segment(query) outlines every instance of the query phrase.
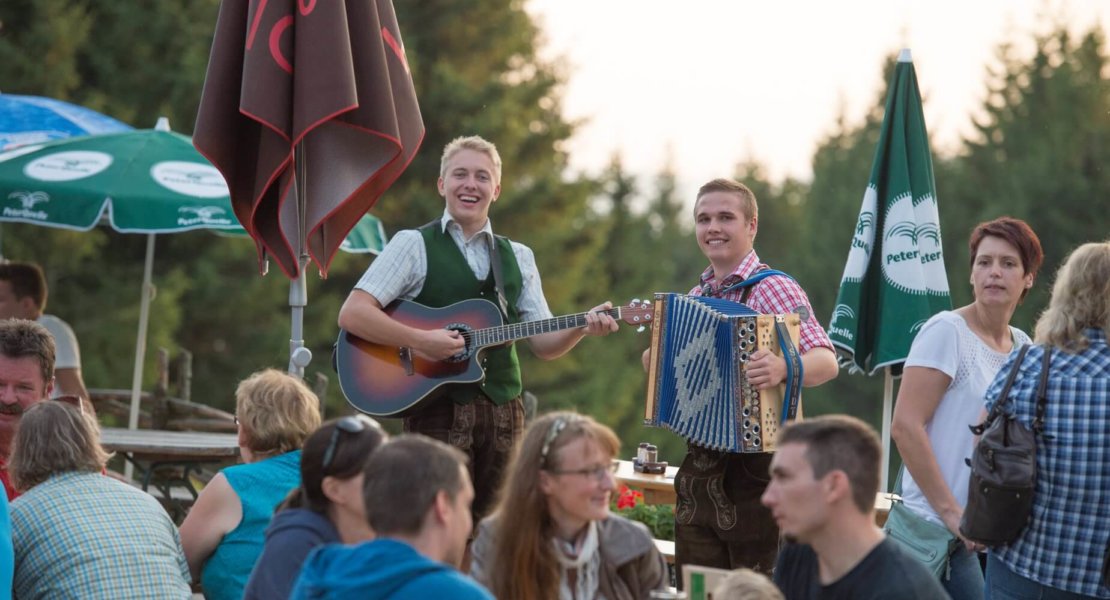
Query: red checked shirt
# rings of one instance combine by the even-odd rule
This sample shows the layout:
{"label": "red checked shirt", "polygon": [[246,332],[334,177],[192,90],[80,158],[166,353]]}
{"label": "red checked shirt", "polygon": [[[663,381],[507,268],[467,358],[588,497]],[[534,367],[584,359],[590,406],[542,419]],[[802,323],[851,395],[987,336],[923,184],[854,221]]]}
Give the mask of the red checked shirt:
{"label": "red checked shirt", "polygon": [[[831,341],[816,317],[805,292],[797,282],[790,278],[779,276],[770,276],[753,286],[746,303],[752,309],[764,314],[776,314],[797,313],[801,316],[799,351],[803,355],[813,348],[825,347],[834,352]],[[714,272],[711,265],[702,273],[700,285],[696,286],[688,293],[692,296],[705,296],[718,297],[739,302],[746,288],[736,287],[721,294],[717,291],[745,280],[758,271],[769,267],[761,262],[753,249],[741,262],[735,270],[726,277],[718,287],[713,285]]]}

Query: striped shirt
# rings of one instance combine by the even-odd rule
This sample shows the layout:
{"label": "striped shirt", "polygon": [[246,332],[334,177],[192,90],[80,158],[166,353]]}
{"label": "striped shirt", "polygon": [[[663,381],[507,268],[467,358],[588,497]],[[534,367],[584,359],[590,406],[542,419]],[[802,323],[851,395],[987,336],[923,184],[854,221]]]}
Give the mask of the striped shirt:
{"label": "striped shirt", "polygon": [[[775,314],[798,313],[801,317],[799,344],[799,353],[804,354],[815,347],[824,347],[834,350],[830,339],[816,317],[805,292],[797,282],[790,277],[770,276],[753,286],[745,304],[763,314]],[[739,302],[746,288],[739,287],[720,293],[722,289],[743,281],[758,271],[769,267],[761,262],[753,249],[741,262],[735,270],[724,278],[718,286],[714,285],[714,272],[711,265],[701,275],[701,283],[688,293],[692,296],[711,296]]]}
{"label": "striped shirt", "polygon": [[191,598],[190,575],[176,527],[161,505],[147,493],[99,473],[69,472],[52,477],[27,491],[11,504],[12,533],[15,558],[14,599],[129,598]]}
{"label": "striped shirt", "polygon": [[[374,259],[355,287],[371,294],[384,308],[397,299],[411,300],[421,293],[427,273],[427,256],[422,234],[414,230],[401,230],[393,237],[378,257]],[[511,246],[520,269],[523,283],[521,294],[516,305],[522,321],[553,318],[543,293],[540,277],[532,249],[511,240]],[[445,211],[440,223],[462,253],[476,278],[483,281],[490,276],[490,258],[489,251],[493,234],[489,218],[482,229],[469,238],[465,238],[461,226]]]}
{"label": "striped shirt", "polygon": [[[1083,351],[1075,355],[1054,348],[1047,384],[1047,401],[1042,434],[1037,437],[1037,475],[1031,520],[1016,541],[1007,546],[991,550],[1011,571],[1045,585],[1098,598],[1110,598],[1110,586],[1100,583],[1100,572],[1110,539],[1110,352],[1105,331],[1087,328],[1084,332],[1091,344]],[[1043,346],[1032,346],[1027,353],[1013,384],[1005,411],[1016,416],[1021,423],[1030,427],[1035,413],[1036,397],[1044,350]],[[987,410],[994,405],[1016,356],[1016,352],[1002,368],[985,394]]]}

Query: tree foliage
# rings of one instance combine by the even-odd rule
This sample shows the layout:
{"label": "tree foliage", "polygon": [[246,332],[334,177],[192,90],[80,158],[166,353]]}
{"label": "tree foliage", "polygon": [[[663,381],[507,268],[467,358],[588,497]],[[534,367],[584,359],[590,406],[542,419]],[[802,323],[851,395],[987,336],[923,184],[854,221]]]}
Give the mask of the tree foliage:
{"label": "tree foliage", "polygon": [[[569,175],[565,145],[575,128],[562,114],[563,65],[537,55],[538,28],[518,0],[430,1],[394,3],[428,134],[415,160],[374,209],[391,233],[439,217],[444,205],[435,188],[442,146],[458,135],[479,134],[497,143],[505,162],[501,195],[491,212],[495,229],[534,248],[549,303],[556,314],[580,312],[608,298],[618,305],[659,292],[686,292],[706,265],[693,238],[689,199],[677,197],[675,173],[665,164],[652,179],[630,175],[618,155],[600,176]],[[1110,234],[1110,180],[1104,166],[1110,158],[1110,91],[1104,33],[1099,28],[1078,36],[1059,28],[1034,36],[1035,53],[1023,59],[1010,43],[999,48],[998,67],[984,77],[988,92],[975,131],[956,154],[935,160],[946,264],[956,306],[969,302],[966,236],[976,222],[1006,213],[1029,220],[1045,245],[1047,270],[1014,319],[1027,331],[1047,300],[1050,275],[1071,247]],[[144,128],[165,114],[177,131],[190,132],[201,92],[219,2],[215,0],[166,0],[156,3],[106,3],[89,0],[7,0],[0,5],[0,78],[4,92],[45,95],[83,104]],[[261,278],[252,243],[202,232],[158,237],[149,347],[186,348],[194,353],[194,399],[228,409],[236,382],[255,369],[286,364],[289,332],[288,282],[277,272]],[[794,275],[808,292],[819,320],[828,323],[882,122],[885,85],[859,119],[842,113],[813,153],[813,180],[771,181],[757,157],[738,164],[733,175],[753,188],[760,202],[759,253],[765,261]],[[43,263],[50,281],[50,310],[71,322],[81,341],[87,381],[91,387],[121,388],[130,382],[145,237],[107,231],[67,232],[22,225],[3,226],[4,256]],[[624,327],[606,338],[588,338],[559,361],[539,361],[523,350],[525,386],[540,398],[540,410],[574,406],[615,427],[628,448],[644,440],[659,443],[664,459],[680,461],[683,445],[674,435],[642,427],[645,378],[639,359],[650,340]],[[329,372],[328,359],[338,308],[367,265],[366,257],[339,254],[326,280],[311,279],[305,321],[306,341],[316,357],[309,371]],[[842,374],[836,381],[806,392],[807,414],[847,411],[877,424],[882,379]],[[888,82],[894,63],[891,55],[876,65],[876,77]],[[334,384],[327,399],[331,412],[343,406]],[[145,382],[153,382],[154,364],[147,358]]]}

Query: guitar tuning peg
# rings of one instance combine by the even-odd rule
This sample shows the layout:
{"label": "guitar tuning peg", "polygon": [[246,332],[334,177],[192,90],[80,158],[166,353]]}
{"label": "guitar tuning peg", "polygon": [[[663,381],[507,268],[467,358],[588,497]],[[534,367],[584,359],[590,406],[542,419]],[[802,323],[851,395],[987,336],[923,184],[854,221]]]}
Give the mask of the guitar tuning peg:
{"label": "guitar tuning peg", "polygon": [[634,298],[631,302],[631,304],[634,306],[638,306],[640,303],[641,305],[641,300],[637,298]]}
{"label": "guitar tuning peg", "polygon": [[644,325],[640,325],[636,330],[637,333],[642,333],[646,329]]}

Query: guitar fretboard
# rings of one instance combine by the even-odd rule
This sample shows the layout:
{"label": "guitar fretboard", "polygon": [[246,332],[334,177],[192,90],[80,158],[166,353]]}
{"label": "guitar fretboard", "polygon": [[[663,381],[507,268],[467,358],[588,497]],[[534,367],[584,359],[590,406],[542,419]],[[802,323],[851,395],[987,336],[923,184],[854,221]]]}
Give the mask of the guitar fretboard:
{"label": "guitar fretboard", "polygon": [[[587,312],[513,324],[472,330],[462,334],[469,341],[468,346],[478,348],[495,345],[526,338],[541,334],[569,329],[585,327],[587,323],[586,318]],[[621,307],[615,307],[601,312],[607,314],[617,320],[621,320]]]}

